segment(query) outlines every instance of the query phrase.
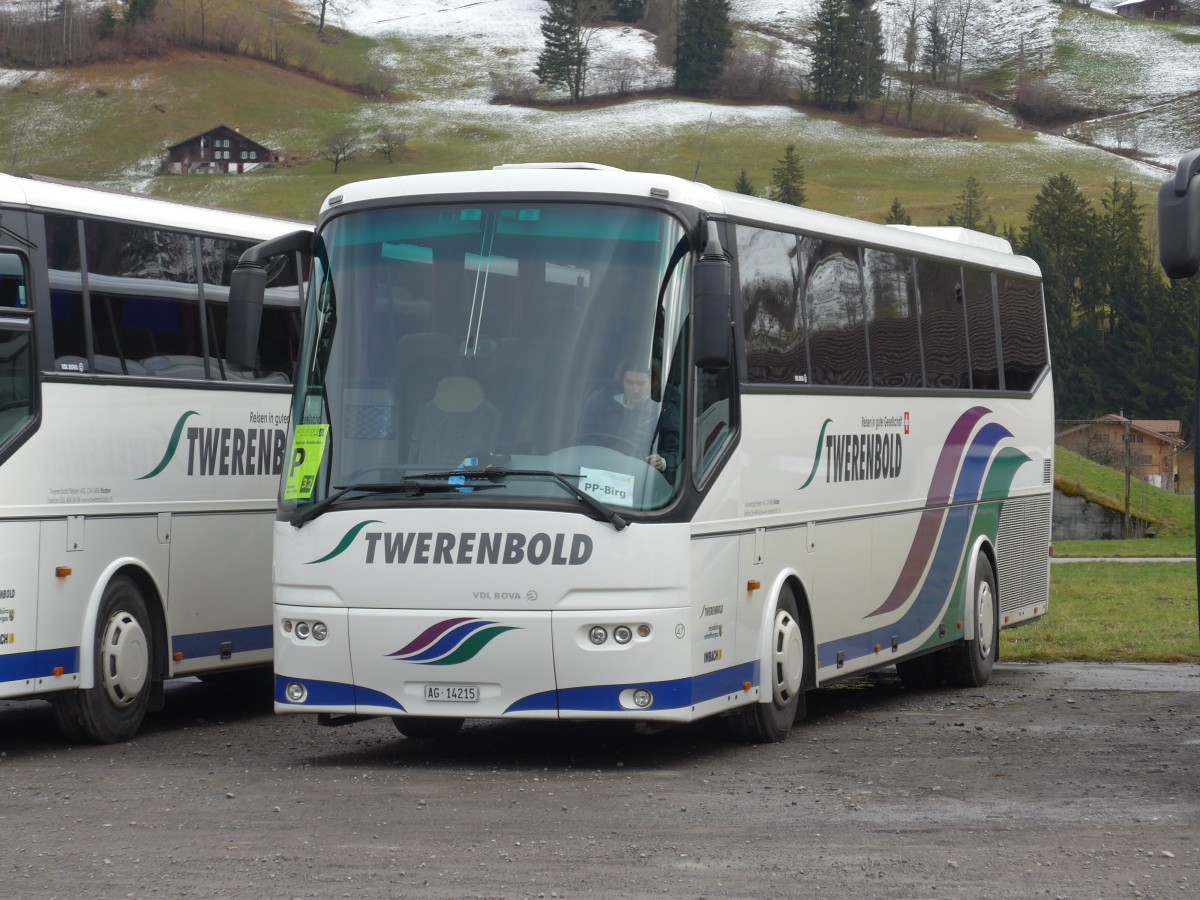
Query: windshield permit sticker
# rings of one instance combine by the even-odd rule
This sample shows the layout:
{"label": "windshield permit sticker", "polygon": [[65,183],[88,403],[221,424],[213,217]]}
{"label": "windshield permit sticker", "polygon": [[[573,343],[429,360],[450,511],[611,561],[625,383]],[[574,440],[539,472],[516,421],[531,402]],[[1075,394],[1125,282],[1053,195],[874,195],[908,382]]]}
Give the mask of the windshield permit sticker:
{"label": "windshield permit sticker", "polygon": [[285,500],[310,499],[325,451],[329,425],[300,424],[296,429],[284,495]]}
{"label": "windshield permit sticker", "polygon": [[580,490],[601,501],[632,505],[636,480],[634,476],[610,471],[581,467],[579,486]]}

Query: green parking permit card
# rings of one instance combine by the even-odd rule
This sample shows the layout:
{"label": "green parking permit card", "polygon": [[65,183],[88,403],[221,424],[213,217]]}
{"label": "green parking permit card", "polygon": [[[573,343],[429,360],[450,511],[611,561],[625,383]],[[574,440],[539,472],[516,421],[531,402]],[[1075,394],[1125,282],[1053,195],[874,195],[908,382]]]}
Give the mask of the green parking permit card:
{"label": "green parking permit card", "polygon": [[284,500],[296,500],[307,499],[311,497],[326,447],[326,441],[330,425],[300,424],[296,428],[284,494]]}

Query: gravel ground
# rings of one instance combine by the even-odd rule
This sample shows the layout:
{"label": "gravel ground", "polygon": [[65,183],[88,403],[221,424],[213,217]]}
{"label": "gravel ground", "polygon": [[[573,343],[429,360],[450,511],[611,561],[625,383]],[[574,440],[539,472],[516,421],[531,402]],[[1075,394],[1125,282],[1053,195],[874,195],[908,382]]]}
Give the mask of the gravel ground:
{"label": "gravel ground", "polygon": [[110,747],[70,747],[57,738],[47,703],[0,702],[0,897],[747,897],[1200,897],[1200,666],[999,666],[989,687],[967,691],[909,691],[887,672],[812,694],[808,719],[782,744],[754,747],[731,743],[719,721],[650,734],[597,725],[472,721],[450,742],[407,741],[384,719],[338,729],[319,728],[311,717],[274,717],[265,702],[222,686],[188,681],[169,686],[166,710],[152,716],[137,741]]}

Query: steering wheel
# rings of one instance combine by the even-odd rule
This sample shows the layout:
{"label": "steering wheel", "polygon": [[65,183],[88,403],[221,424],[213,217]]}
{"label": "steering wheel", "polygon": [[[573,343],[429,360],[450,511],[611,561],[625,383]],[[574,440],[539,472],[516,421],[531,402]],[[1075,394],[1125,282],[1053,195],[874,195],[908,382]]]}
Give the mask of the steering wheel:
{"label": "steering wheel", "polygon": [[579,444],[591,444],[606,447],[639,459],[644,459],[645,454],[637,443],[625,436],[610,432],[602,431],[583,432],[579,438]]}

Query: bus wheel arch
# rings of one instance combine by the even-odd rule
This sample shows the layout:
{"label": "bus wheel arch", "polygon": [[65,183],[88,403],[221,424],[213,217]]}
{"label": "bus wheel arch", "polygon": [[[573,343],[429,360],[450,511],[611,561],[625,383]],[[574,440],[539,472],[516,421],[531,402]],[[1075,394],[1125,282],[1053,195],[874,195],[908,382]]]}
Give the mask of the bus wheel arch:
{"label": "bus wheel arch", "polygon": [[946,675],[950,684],[956,687],[977,687],[987,683],[995,663],[999,658],[999,635],[1000,625],[999,596],[994,548],[985,539],[976,544],[968,581],[969,593],[964,598],[963,620],[967,635],[963,642],[947,649]]}
{"label": "bus wheel arch", "polygon": [[60,729],[69,740],[99,743],[114,743],[128,740],[135,735],[152,700],[161,701],[162,669],[164,656],[165,626],[157,593],[149,576],[135,567],[122,567],[105,581],[81,647],[81,669],[90,675],[91,686],[62,694],[54,698],[55,719]]}
{"label": "bus wheel arch", "polygon": [[815,671],[811,619],[802,587],[790,577],[782,583],[770,608],[767,632],[768,644],[763,661],[762,696],[759,701],[740,708],[733,713],[731,722],[735,735],[750,743],[766,743],[782,741],[786,738],[794,722],[804,718],[805,712],[805,693],[813,684]]}

